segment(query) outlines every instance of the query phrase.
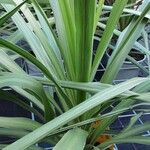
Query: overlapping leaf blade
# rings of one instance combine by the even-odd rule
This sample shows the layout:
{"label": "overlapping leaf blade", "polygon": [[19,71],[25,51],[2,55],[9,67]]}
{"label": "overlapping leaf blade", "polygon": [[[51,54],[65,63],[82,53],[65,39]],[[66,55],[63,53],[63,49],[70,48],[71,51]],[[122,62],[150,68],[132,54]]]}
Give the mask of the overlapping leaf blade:
{"label": "overlapping leaf blade", "polygon": [[[145,81],[147,81],[150,79],[133,79],[128,81],[127,81],[118,85],[114,86],[102,91],[85,101],[73,108],[68,111],[60,116],[49,122],[36,130],[29,134],[12,144],[5,148],[5,150],[9,150],[17,147],[18,150],[20,149],[24,149],[37,142],[41,139],[45,137],[53,131],[64,125],[70,121],[83,114],[84,113],[108,100],[122,93],[127,90],[132,88]],[[57,127],[56,125],[57,123]]]}
{"label": "overlapping leaf blade", "polygon": [[77,129],[73,129],[67,132],[63,137],[56,145],[53,149],[56,150],[74,150],[78,149],[79,150],[83,150],[86,142],[86,137],[87,139],[88,134],[87,132],[79,128],[75,128]]}

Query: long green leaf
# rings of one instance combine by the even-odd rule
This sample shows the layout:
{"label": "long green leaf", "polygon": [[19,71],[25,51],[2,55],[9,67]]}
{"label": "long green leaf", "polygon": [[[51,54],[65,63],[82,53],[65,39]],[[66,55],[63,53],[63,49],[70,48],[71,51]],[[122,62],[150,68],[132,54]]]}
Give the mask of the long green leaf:
{"label": "long green leaf", "polygon": [[[37,0],[32,0],[34,8],[35,8],[36,14],[37,14],[41,25],[43,30],[44,30],[44,32],[48,38],[48,42],[50,43],[50,47],[52,47],[52,48],[48,50],[52,50],[51,54],[52,56],[50,57],[52,61],[53,63],[54,61],[53,65],[57,65],[56,68],[58,68],[57,71],[58,74],[60,69],[61,71],[61,75],[65,75],[63,74],[65,70],[64,69],[63,63],[62,59],[61,54],[56,41],[57,41],[57,38],[51,27],[47,17],[44,12],[40,6],[36,1]],[[59,65],[58,63],[59,61]]]}
{"label": "long green leaf", "polygon": [[13,137],[17,138],[17,139],[22,137],[28,134],[30,132],[26,130],[17,129],[13,129],[5,128],[0,128],[0,135],[2,136]]}
{"label": "long green leaf", "polygon": [[15,3],[11,0],[0,0],[0,3],[9,4],[13,4]]}
{"label": "long green leaf", "polygon": [[[150,53],[148,49],[147,49],[138,42],[136,41],[134,46],[138,48],[140,50],[142,50],[140,51],[146,54],[150,55]],[[97,26],[103,29],[107,28],[106,27],[106,25],[100,22],[99,21]],[[116,36],[120,36],[120,35],[122,32],[116,29],[115,28],[114,33]]]}
{"label": "long green leaf", "polygon": [[141,117],[142,113],[139,114],[131,118],[129,123],[127,127],[122,131],[125,132],[129,131],[139,118]]}
{"label": "long green leaf", "polygon": [[73,129],[67,132],[62,138],[56,145],[53,149],[56,150],[83,150],[86,142],[86,137],[87,139],[88,134],[87,132],[79,128],[75,128],[77,129]]}
{"label": "long green leaf", "polygon": [[135,136],[131,136],[133,137],[129,137],[124,139],[115,139],[109,142],[107,142],[103,144],[100,146],[97,147],[101,149],[99,150],[104,149],[106,149],[110,146],[114,144],[118,144],[127,143],[125,144],[129,143],[133,143],[140,144],[150,145],[150,141],[149,143],[150,139],[150,137]]}
{"label": "long green leaf", "polygon": [[[26,23],[26,22],[23,17],[22,17],[20,13],[15,13],[12,17],[13,22],[14,22],[19,30],[23,35],[28,42],[35,55],[38,60],[46,66],[48,70],[52,70],[51,64],[49,59],[40,41],[40,39],[38,39],[37,34],[36,36],[33,30],[33,27],[35,27],[35,23],[37,25],[38,23],[35,19],[30,11],[26,5],[24,6],[26,7],[21,8],[22,12],[26,11],[25,12],[29,15],[26,15],[27,18],[31,18],[32,24],[29,22],[30,23]],[[8,11],[10,11],[16,7],[12,5],[2,4],[3,7]],[[16,0],[18,1],[13,0],[16,4],[16,5],[21,3],[23,1],[21,0]],[[36,26],[36,30],[37,29],[41,31],[40,26],[39,28],[39,24],[38,26]],[[43,33],[42,34],[43,36]]]}
{"label": "long green leaf", "polygon": [[86,112],[95,107],[101,104],[118,95],[129,89],[133,88],[133,87],[138,85],[145,81],[147,81],[150,79],[146,79],[142,78],[144,79],[133,79],[120,84],[114,86],[102,91],[90,98],[63,114],[51,121],[39,128],[35,130],[31,133],[22,138],[14,143],[6,147],[4,150],[10,150],[15,148],[16,150],[25,149],[31,145],[37,142],[41,139],[45,137],[53,131],[64,125],[70,121],[81,115]]}
{"label": "long green leaf", "polygon": [[[1,38],[0,39],[0,45],[8,48],[13,51],[17,53],[31,62],[39,68],[47,77],[48,78],[53,81],[56,85],[56,86],[59,90],[59,92],[64,96],[62,97],[66,98],[66,104],[67,102],[69,106],[73,106],[72,105],[69,98],[66,95],[60,86],[59,83],[58,79],[50,72],[48,70],[44,65],[33,56],[29,53],[25,51],[21,48]],[[67,105],[67,103],[65,107],[69,107]]]}
{"label": "long green leaf", "polygon": [[[52,29],[48,21],[48,19],[44,12],[38,3],[34,0],[32,0],[32,5],[33,3],[34,8],[39,19],[40,25],[41,23],[41,28],[43,29],[45,36],[46,34],[46,39],[44,39],[44,37],[41,37],[40,29],[35,29],[37,30],[39,39],[41,38],[40,42],[41,41],[45,41],[44,42],[47,40],[47,43],[43,44],[48,48],[45,49],[49,49],[46,52],[48,56],[49,57],[51,62],[54,69],[55,70],[53,74],[59,78],[59,79],[66,80],[66,74],[68,73],[65,73],[64,66],[62,58],[61,53],[60,53],[62,49],[60,45],[59,44],[58,37],[57,39],[56,35]],[[62,101],[61,101],[63,106],[66,107],[65,101],[73,101],[74,100],[74,96],[71,95],[71,92],[73,91],[64,91],[67,93],[68,99],[69,100],[65,100],[67,99],[66,96],[63,100],[63,97],[61,97]],[[34,20],[33,19],[31,20],[30,18],[30,22]],[[48,41],[47,39],[48,38]]]}
{"label": "long green leaf", "polygon": [[[75,17],[76,35],[76,50],[75,57],[76,59],[75,64],[77,69],[76,74],[76,76],[79,76],[77,81],[89,81],[91,69],[92,63],[92,41],[95,30],[94,32],[94,25],[96,10],[96,1],[94,0],[93,1],[89,0],[76,0],[74,1],[75,13]],[[82,15],[79,14],[82,13]]]}
{"label": "long green leaf", "polygon": [[96,10],[95,21],[94,28],[94,32],[96,30],[97,24],[101,15],[104,2],[104,0],[99,0],[98,5]]}
{"label": "long green leaf", "polygon": [[[31,12],[27,7],[22,7],[21,9],[23,13],[28,21],[35,34],[39,40],[42,46],[43,47],[47,57],[48,57],[48,62],[50,65],[48,69],[49,69],[49,71],[53,72],[54,75],[55,73],[55,76],[59,76],[60,77],[64,76],[64,71],[62,69],[62,62],[59,61],[56,55],[58,52],[56,54],[55,50],[56,49],[58,49],[54,38],[48,25],[46,24],[44,24],[45,22],[45,18],[41,20],[42,15],[42,11],[41,10],[39,14],[39,8],[37,4],[34,0],[33,2],[34,6],[36,5],[36,7],[34,7],[36,12],[41,24],[41,28],[39,24],[37,24],[37,21]],[[47,34],[51,35],[51,40],[48,40],[44,32],[46,27],[50,30],[47,31]],[[22,0],[17,1],[14,0],[18,5]],[[55,49],[52,46],[52,45],[55,45]],[[41,29],[42,27],[43,29],[43,30]],[[44,25],[43,27],[43,23]],[[52,44],[53,42],[54,44]],[[43,57],[42,59],[44,59]]]}
{"label": "long green leaf", "polygon": [[73,79],[75,80],[76,79],[75,72],[75,52],[75,47],[76,49],[75,42],[75,31],[76,33],[75,26],[73,12],[72,13],[70,2],[67,0],[62,1],[58,0],[49,0],[54,13],[55,20],[57,33],[58,33],[58,39],[62,48],[62,50],[61,52],[63,56],[64,61],[66,68],[67,71],[65,72],[67,73],[69,78],[73,80]]}
{"label": "long green leaf", "polygon": [[2,99],[6,101],[13,101],[11,102],[15,103],[26,110],[33,113],[37,116],[44,122],[45,122],[45,120],[43,116],[43,115],[40,114],[37,110],[30,106],[22,100],[18,98],[18,97],[13,94],[11,94],[11,93],[6,91],[0,90],[0,101]]}
{"label": "long green leaf", "polygon": [[[134,14],[132,15],[140,16],[142,13],[141,9],[139,10],[137,10],[125,8],[123,10],[124,13]],[[113,9],[113,6],[108,6],[104,5],[103,8],[105,11],[109,11]],[[150,1],[148,0],[143,0],[143,2],[141,6],[140,7],[140,8],[144,6],[145,7]],[[150,14],[146,14],[145,17],[145,18],[150,19]]]}
{"label": "long green leaf", "polygon": [[11,72],[13,72],[22,74],[26,73],[18,66],[20,65],[18,65],[11,59],[10,58],[5,52],[3,48],[1,48],[0,53],[0,57],[1,57],[0,61],[0,65],[5,69]]}
{"label": "long green leaf", "polygon": [[41,125],[41,124],[37,122],[30,119],[18,117],[12,117],[14,118],[10,117],[0,117],[0,127],[7,128],[21,129],[25,130],[32,131],[40,127]]}
{"label": "long green leaf", "polygon": [[100,43],[97,49],[97,50],[94,60],[92,68],[91,76],[91,80],[93,80],[95,74],[99,64],[103,56],[105,51],[106,51],[106,47],[107,48],[113,34],[113,32],[115,28],[122,13],[123,9],[127,3],[128,0],[120,1],[121,0],[116,0],[111,13],[107,22],[105,31],[104,32]]}
{"label": "long green leaf", "polygon": [[25,0],[24,2],[19,5],[14,9],[8,13],[1,17],[0,18],[0,27],[3,23],[7,22],[5,21],[7,20],[20,9],[20,7],[28,1],[29,0]]}
{"label": "long green leaf", "polygon": [[27,76],[23,75],[21,75],[17,77],[16,75],[7,73],[8,74],[3,74],[3,76],[0,76],[0,87],[4,87],[17,86],[22,87],[20,88],[26,89],[32,93],[36,98],[37,96],[37,99],[43,103],[45,110],[45,116],[46,120],[49,120],[53,118],[54,117],[54,113],[51,107],[51,105],[45,94],[45,93],[41,84],[35,80],[32,79]]}
{"label": "long green leaf", "polygon": [[[106,70],[101,80],[103,82],[107,83],[111,83],[112,81],[116,76],[124,61],[135,42],[139,36],[139,35],[144,27],[147,20],[146,21],[144,20],[143,19],[145,15],[146,14],[147,14],[150,9],[150,3],[149,3],[144,10],[140,16],[140,17],[134,19],[133,21],[127,28],[124,32],[122,36],[120,37],[120,41],[119,41],[116,49],[112,55],[106,68]],[[143,20],[144,22],[141,21]]]}
{"label": "long green leaf", "polygon": [[[85,83],[80,82],[64,81],[60,81],[60,83],[61,87],[66,88],[72,89],[79,90],[91,93],[91,94],[95,94],[99,92],[112,86],[112,85],[102,83],[98,82],[93,82],[95,83],[91,82]],[[140,92],[140,94],[134,91],[129,91],[125,92],[122,94],[120,95],[123,96],[128,97],[132,96],[136,96],[135,99],[137,99],[149,102],[150,98],[149,100],[150,93],[148,91],[150,87],[149,84],[149,82],[146,82],[146,84],[144,83],[139,86],[136,87],[136,89],[141,89],[143,93]],[[46,79],[44,79],[40,77],[35,77],[35,79],[36,79],[42,83],[43,85],[54,86],[55,86],[52,82]]]}
{"label": "long green leaf", "polygon": [[[29,100],[31,102],[43,111],[44,111],[44,104],[43,106],[42,102],[39,101],[35,96],[23,89],[17,86],[11,86],[12,89],[24,97],[28,99],[26,100]],[[17,74],[16,76],[18,76]]]}

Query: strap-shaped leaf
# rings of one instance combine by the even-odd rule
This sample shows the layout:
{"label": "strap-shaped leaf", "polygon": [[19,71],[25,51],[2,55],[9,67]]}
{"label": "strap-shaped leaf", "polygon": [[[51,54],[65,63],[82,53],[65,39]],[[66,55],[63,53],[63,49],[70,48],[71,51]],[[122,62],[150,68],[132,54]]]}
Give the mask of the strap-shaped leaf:
{"label": "strap-shaped leaf", "polygon": [[106,51],[106,47],[107,48],[113,34],[113,32],[123,11],[123,9],[127,3],[128,0],[120,1],[121,0],[116,0],[113,6],[113,8],[110,15],[108,20],[106,26],[104,33],[103,33],[101,41],[97,49],[97,50],[94,60],[92,68],[91,76],[91,80],[93,80],[95,74],[99,64],[103,56],[105,51]]}
{"label": "strap-shaped leaf", "polygon": [[57,70],[57,74],[59,73],[59,69],[61,71],[61,75],[62,75],[61,77],[63,80],[64,76],[64,72],[65,72],[62,59],[61,55],[60,50],[57,43],[58,40],[55,33],[54,32],[49,22],[47,17],[44,12],[44,11],[38,3],[34,0],[32,0],[32,5],[33,3],[34,8],[39,19],[39,21],[43,30],[44,30],[45,35],[47,36],[48,40],[49,43],[51,48],[48,50],[53,52],[50,53],[51,56],[49,56],[51,59],[53,63],[53,64]]}
{"label": "strap-shaped leaf", "polygon": [[142,83],[142,82],[150,80],[148,78],[144,79],[140,78],[138,79],[136,78],[114,86],[102,91],[83,102],[75,107],[71,109],[65,113],[56,118],[37,129],[31,133],[20,139],[14,143],[6,147],[4,150],[11,150],[14,148],[17,150],[23,149],[21,150],[23,150],[35,143],[41,139],[42,139],[55,130],[64,125],[70,121],[78,117],[84,113],[103,103],[108,101],[109,99],[113,98],[118,95],[124,92],[125,91],[130,89],[137,85]]}
{"label": "strap-shaped leaf", "polygon": [[137,115],[133,117],[132,117],[128,125],[123,131],[124,132],[125,132],[129,131],[140,117],[141,117],[142,113],[141,113]]}
{"label": "strap-shaped leaf", "polygon": [[148,20],[143,20],[144,16],[149,12],[150,8],[150,3],[148,3],[148,4],[145,9],[144,9],[142,13],[138,18],[134,18],[133,21],[124,31],[122,37],[121,35],[115,50],[110,59],[106,68],[106,70],[101,80],[103,82],[107,83],[111,83],[113,79],[117,76],[117,74],[123,63],[128,54],[133,46],[135,41],[136,41],[145,25],[147,21]]}
{"label": "strap-shaped leaf", "polygon": [[[62,71],[62,65],[59,65],[63,63],[58,61],[60,60],[56,56],[58,52],[56,54],[55,50],[56,48],[57,50],[58,48],[56,42],[51,32],[51,31],[47,25],[48,24],[44,24],[45,22],[45,17],[43,20],[43,17],[41,22],[42,12],[41,10],[39,15],[39,8],[38,10],[36,6],[35,8],[36,8],[35,10],[39,19],[39,20],[41,24],[38,23],[34,16],[28,8],[26,5],[26,7],[22,7],[21,9],[24,15],[28,21],[29,23],[31,28],[35,34],[43,48],[45,55],[48,59],[48,61],[47,61],[49,65],[48,70],[52,72],[56,75],[54,76],[59,76],[59,79],[62,76],[64,76],[64,71]],[[48,40],[48,39],[44,31],[47,26],[48,30],[49,31],[45,31],[50,35],[51,35],[51,40]],[[22,2],[22,0],[15,0],[13,1],[17,4]],[[55,44],[55,48],[51,47]],[[44,25],[45,27],[43,27],[43,23]],[[43,30],[42,30],[41,28],[43,28]],[[34,2],[33,4],[35,4]],[[25,25],[27,25],[26,23]],[[54,44],[52,44],[53,42]],[[44,59],[43,57],[42,59]]]}
{"label": "strap-shaped leaf", "polygon": [[87,132],[79,128],[74,128],[76,129],[73,129],[67,132],[62,138],[56,145],[53,149],[56,150],[83,150],[86,142],[86,137],[87,139],[88,134]]}
{"label": "strap-shaped leaf", "polygon": [[0,39],[0,45],[4,47],[8,48],[13,51],[17,53],[31,62],[36,66],[44,73],[46,77],[53,81],[54,83],[58,89],[60,94],[67,100],[63,102],[66,104],[64,105],[65,109],[68,109],[69,105],[71,108],[72,104],[73,103],[71,103],[69,98],[68,97],[64,92],[62,88],[60,87],[59,82],[55,75],[50,72],[49,71],[44,65],[33,56],[29,53],[25,51],[23,51],[25,50],[15,45],[8,41],[1,38]]}
{"label": "strap-shaped leaf", "polygon": [[6,20],[10,19],[12,15],[18,11],[22,5],[28,1],[29,0],[26,0],[23,2],[14,9],[8,13],[1,17],[0,18],[0,27],[4,22],[5,24]]}
{"label": "strap-shaped leaf", "polygon": [[62,48],[61,50],[66,68],[66,72],[67,72],[69,78],[73,80],[77,79],[76,78],[75,69],[75,52],[76,48],[75,43],[76,45],[75,32],[76,32],[74,18],[74,14],[70,7],[74,6],[70,4],[74,2],[73,1],[65,0],[49,0],[54,13],[55,21],[56,24],[56,28],[58,35],[59,42]]}
{"label": "strap-shaped leaf", "polygon": [[94,32],[97,26],[98,21],[99,23],[99,19],[101,15],[104,2],[104,0],[99,0],[96,11],[95,18],[94,30]]}
{"label": "strap-shaped leaf", "polygon": [[132,143],[141,144],[150,145],[150,141],[149,143],[150,139],[150,137],[146,137],[142,136],[144,137],[140,136],[134,136],[130,137],[122,139],[116,139],[112,140],[109,142],[107,142],[103,144],[100,146],[98,146],[99,150],[108,148],[110,146],[114,144],[115,142],[115,144],[119,144],[126,143],[124,144]]}
{"label": "strap-shaped leaf", "polygon": [[25,72],[18,66],[20,65],[18,65],[11,59],[10,58],[5,52],[3,47],[2,49],[1,47],[0,54],[0,59],[1,57],[0,61],[0,65],[5,69],[11,72],[20,73],[21,74],[25,74]]}
{"label": "strap-shaped leaf", "polygon": [[[88,81],[90,77],[91,68],[92,64],[92,47],[93,43],[92,42],[93,36],[95,31],[94,30],[96,9],[96,0],[76,0],[74,1],[75,13],[75,18],[76,36],[76,48],[75,59],[76,57],[75,66],[76,64],[75,68],[77,69],[76,74],[77,75],[79,76],[77,81]],[[82,15],[80,14],[81,12],[82,14]]]}
{"label": "strap-shaped leaf", "polygon": [[14,118],[10,117],[0,117],[0,127],[6,128],[21,129],[25,130],[32,131],[36,129],[41,126],[41,124],[37,122],[30,119],[18,117],[12,117]]}
{"label": "strap-shaped leaf", "polygon": [[[23,35],[25,39],[26,39],[30,46],[36,56],[37,59],[47,67],[47,69],[52,71],[52,70],[51,66],[50,61],[46,53],[44,48],[43,47],[39,38],[35,34],[33,30],[33,26],[31,26],[31,22],[27,23],[26,22],[23,17],[22,17],[20,13],[16,12],[12,17],[12,19],[15,24],[19,30]],[[38,21],[34,22],[35,19],[30,12],[27,6],[25,5],[26,6],[22,8],[24,9],[22,10],[27,9],[26,11],[28,11],[25,13],[30,13],[27,16],[27,18],[31,18],[30,15],[32,16],[32,19],[31,19],[34,25],[39,23],[37,22]],[[12,5],[2,4],[3,7],[8,11],[10,11],[16,7]],[[12,0],[16,2],[16,4],[19,4],[23,1],[21,0],[16,0],[18,1]],[[39,30],[39,25],[35,28],[38,28]]]}
{"label": "strap-shaped leaf", "polygon": [[17,139],[22,137],[28,134],[30,132],[26,130],[15,129],[11,128],[13,129],[5,128],[0,128],[0,135],[2,136],[13,137],[17,138]]}
{"label": "strap-shaped leaf", "polygon": [[[140,50],[146,54],[150,55],[150,53],[148,49],[147,49],[138,42],[137,41],[133,44],[136,44],[134,46],[138,48]],[[100,22],[98,22],[98,27],[103,28],[101,29],[105,29],[106,25]],[[116,29],[115,28],[114,33],[116,36],[120,36],[120,35],[122,32]]]}
{"label": "strap-shaped leaf", "polygon": [[[24,89],[21,88],[17,86],[10,86],[12,89],[21,95],[26,98],[35,105],[43,111],[44,111],[44,106],[35,96],[28,92]],[[18,76],[17,74],[16,77]]]}
{"label": "strap-shaped leaf", "polygon": [[0,3],[4,4],[2,3],[7,4],[13,4],[15,3],[11,0],[0,0]]}
{"label": "strap-shaped leaf", "polygon": [[20,99],[15,95],[10,93],[11,92],[0,90],[0,101],[1,99],[6,101],[10,101],[18,105],[28,111],[33,113],[37,116],[44,122],[45,122],[45,120],[43,116],[44,115],[42,115],[34,108],[30,106],[22,100]]}
{"label": "strap-shaped leaf", "polygon": [[40,82],[37,81],[28,77],[28,76],[23,75],[19,75],[17,76],[13,74],[9,73],[5,74],[4,73],[1,77],[0,75],[0,88],[4,87],[17,86],[23,88],[21,89],[25,89],[32,93],[42,104],[43,102],[45,114],[45,118],[46,120],[50,120],[54,117],[54,113],[50,103],[46,96],[42,86],[40,83]]}

